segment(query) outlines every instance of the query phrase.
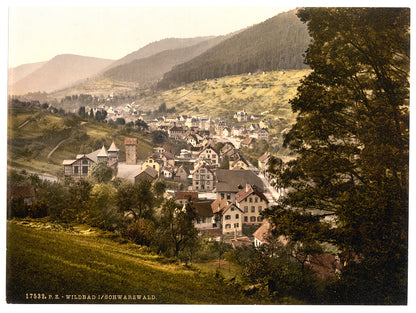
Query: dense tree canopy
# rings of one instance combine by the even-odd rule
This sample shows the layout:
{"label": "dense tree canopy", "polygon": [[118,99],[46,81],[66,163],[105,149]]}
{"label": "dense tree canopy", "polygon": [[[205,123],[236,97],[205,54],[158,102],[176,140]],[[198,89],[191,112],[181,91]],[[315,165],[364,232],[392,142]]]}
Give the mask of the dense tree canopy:
{"label": "dense tree canopy", "polygon": [[[300,156],[296,160],[275,168],[278,180],[291,191],[275,210],[287,209],[326,210],[336,213],[338,224],[331,237],[342,250],[356,253],[361,261],[345,271],[338,289],[337,301],[355,303],[405,303],[407,283],[408,187],[409,119],[410,10],[395,8],[306,8],[298,11],[299,18],[306,23],[313,42],[307,50],[306,61],[313,71],[302,82],[297,95],[291,102],[293,110],[298,113],[297,121],[285,139],[285,144]],[[360,284],[351,283],[355,278]],[[272,219],[273,209],[269,214]]]}

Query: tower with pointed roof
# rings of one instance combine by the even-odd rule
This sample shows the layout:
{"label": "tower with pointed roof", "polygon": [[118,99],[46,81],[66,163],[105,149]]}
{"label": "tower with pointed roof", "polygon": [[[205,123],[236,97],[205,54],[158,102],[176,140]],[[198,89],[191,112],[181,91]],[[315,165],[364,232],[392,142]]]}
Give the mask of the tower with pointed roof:
{"label": "tower with pointed roof", "polygon": [[109,160],[110,162],[114,160],[118,160],[118,158],[119,150],[115,144],[114,140],[108,150],[108,154]]}
{"label": "tower with pointed roof", "polygon": [[106,164],[108,164],[108,162],[109,158],[108,153],[104,145],[103,145],[101,149],[97,155],[97,162],[102,162]]}

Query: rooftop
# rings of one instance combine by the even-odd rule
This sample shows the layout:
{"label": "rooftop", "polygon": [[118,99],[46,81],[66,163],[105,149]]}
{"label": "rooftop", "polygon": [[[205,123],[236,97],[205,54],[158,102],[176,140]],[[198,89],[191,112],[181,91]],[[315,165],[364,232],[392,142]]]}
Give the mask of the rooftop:
{"label": "rooftop", "polygon": [[137,145],[138,140],[136,139],[138,138],[126,138],[124,143],[126,144],[124,145]]}
{"label": "rooftop", "polygon": [[218,169],[216,173],[218,182],[216,186],[216,192],[234,192],[236,193],[240,191],[248,184],[256,186],[258,191],[263,192],[264,188],[262,180],[251,170],[234,170]]}

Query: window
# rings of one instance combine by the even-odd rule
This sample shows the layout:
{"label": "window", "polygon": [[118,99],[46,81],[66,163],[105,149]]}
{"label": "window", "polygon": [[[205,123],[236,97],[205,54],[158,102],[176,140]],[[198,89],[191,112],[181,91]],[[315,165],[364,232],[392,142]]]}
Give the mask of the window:
{"label": "window", "polygon": [[221,193],[221,198],[224,198],[225,197],[224,193]]}
{"label": "window", "polygon": [[201,180],[205,180],[205,175],[201,175]]}
{"label": "window", "polygon": [[74,174],[78,174],[78,166],[74,166]]}
{"label": "window", "polygon": [[82,173],[84,174],[88,174],[88,166],[83,166],[82,169]]}
{"label": "window", "polygon": [[207,179],[210,179],[210,175],[207,175]]}
{"label": "window", "polygon": [[254,199],[255,201],[253,202],[257,203],[258,202],[258,198],[256,196]]}
{"label": "window", "polygon": [[235,223],[234,226],[234,228],[239,228],[239,223]]}
{"label": "window", "polygon": [[250,222],[256,222],[256,217],[255,216],[251,216],[250,218]]}
{"label": "window", "polygon": [[195,179],[199,179],[199,175],[197,173],[195,176]]}
{"label": "window", "polygon": [[253,201],[252,197],[250,197],[249,200],[250,203],[254,202]]}
{"label": "window", "polygon": [[207,181],[206,184],[209,185],[210,185],[210,181]]}
{"label": "window", "polygon": [[248,222],[248,217],[246,215],[244,218],[244,222]]}
{"label": "window", "polygon": [[199,181],[196,181],[195,184],[198,185],[199,185]]}
{"label": "window", "polygon": [[231,219],[231,215],[226,215],[225,218],[226,220],[230,220]]}
{"label": "window", "polygon": [[255,206],[251,206],[251,213],[255,213]]}
{"label": "window", "polygon": [[259,206],[258,208],[258,212],[261,213],[262,211],[262,206]]}
{"label": "window", "polygon": [[230,200],[231,199],[231,195],[229,194],[227,194],[227,200]]}
{"label": "window", "polygon": [[248,206],[244,206],[244,212],[247,213],[248,213]]}
{"label": "window", "polygon": [[200,169],[200,173],[205,173],[205,169]]}
{"label": "window", "polygon": [[235,210],[234,207],[231,207],[231,211],[234,211]]}
{"label": "window", "polygon": [[262,221],[262,217],[260,215],[258,218],[257,216],[257,221],[260,222]]}
{"label": "window", "polygon": [[88,160],[84,159],[82,160],[82,164],[88,164]]}
{"label": "window", "polygon": [[226,224],[225,227],[225,229],[230,229],[231,228],[231,224]]}
{"label": "window", "polygon": [[236,214],[235,217],[237,220],[239,218],[239,214]]}
{"label": "window", "polygon": [[156,167],[154,164],[153,166],[154,170]]}

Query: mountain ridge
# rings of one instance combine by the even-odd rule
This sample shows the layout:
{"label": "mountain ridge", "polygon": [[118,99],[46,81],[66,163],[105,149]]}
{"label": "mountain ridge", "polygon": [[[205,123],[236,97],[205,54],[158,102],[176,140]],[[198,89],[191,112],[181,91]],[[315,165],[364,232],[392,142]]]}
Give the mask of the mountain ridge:
{"label": "mountain ridge", "polygon": [[77,82],[88,78],[98,73],[115,60],[83,56],[72,54],[60,54],[47,61],[40,67],[9,87],[9,92],[12,94],[21,94],[40,91],[49,92],[67,87]]}
{"label": "mountain ridge", "polygon": [[224,40],[228,36],[217,36],[203,41],[199,41],[198,43],[179,48],[168,49],[152,55],[134,60],[111,68],[102,73],[102,76],[110,79],[123,81],[134,82],[136,83],[150,85],[163,77],[163,74],[172,69],[175,65],[180,64],[192,59]]}
{"label": "mountain ridge", "polygon": [[296,10],[292,10],[277,15],[261,23],[252,26],[227,39],[188,62],[178,65],[164,75],[163,80],[157,84],[160,89],[167,89],[176,87],[186,83],[202,80],[259,71],[269,71],[283,69],[306,69],[303,55],[311,41],[306,25],[301,22],[296,15]]}

